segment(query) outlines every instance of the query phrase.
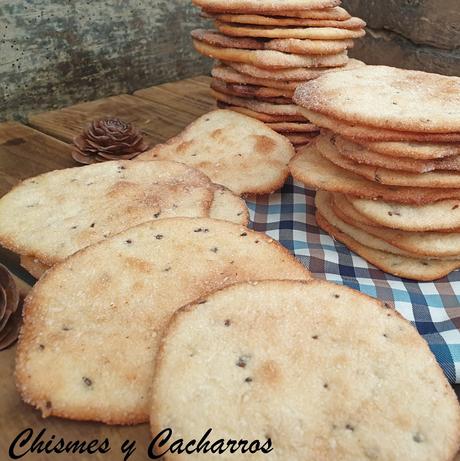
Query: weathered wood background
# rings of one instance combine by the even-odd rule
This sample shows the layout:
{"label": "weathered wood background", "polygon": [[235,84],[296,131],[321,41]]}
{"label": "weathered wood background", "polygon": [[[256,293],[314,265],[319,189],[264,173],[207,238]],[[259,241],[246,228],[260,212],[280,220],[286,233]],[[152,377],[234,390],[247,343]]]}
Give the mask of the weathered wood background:
{"label": "weathered wood background", "polygon": [[[211,61],[194,52],[189,36],[189,31],[203,23],[190,0],[0,0],[0,119],[23,118],[30,112],[66,106],[74,103],[122,93],[127,93],[156,84],[208,72]],[[367,20],[369,24],[368,36],[357,43],[353,54],[369,63],[387,64],[403,67],[423,69],[453,75],[460,75],[460,0],[343,0],[344,5],[354,14]]]}
{"label": "weathered wood background", "polygon": [[370,64],[385,64],[399,67],[423,70],[450,75],[460,76],[460,0],[343,0],[343,6],[355,15],[363,18],[368,24],[368,34],[364,39],[357,42],[352,54]]}
{"label": "weathered wood background", "polygon": [[189,0],[0,0],[0,119],[19,118],[29,112],[65,106],[78,102],[133,91],[159,83],[181,79],[185,77],[207,73],[211,61],[194,52],[190,38],[190,31],[203,22]]}

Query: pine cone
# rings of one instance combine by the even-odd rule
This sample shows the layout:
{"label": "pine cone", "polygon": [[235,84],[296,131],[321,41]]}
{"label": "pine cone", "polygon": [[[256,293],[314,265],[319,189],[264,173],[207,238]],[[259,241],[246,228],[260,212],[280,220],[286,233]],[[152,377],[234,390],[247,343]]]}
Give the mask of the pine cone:
{"label": "pine cone", "polygon": [[71,156],[78,162],[84,164],[89,164],[111,160],[130,160],[148,149],[148,144],[144,141],[141,132],[130,124],[117,119],[103,119],[93,121],[83,133],[74,139],[74,149]]}
{"label": "pine cone", "polygon": [[20,303],[20,294],[13,277],[5,267],[0,264],[0,350],[6,349],[12,345],[17,340],[21,323],[22,313],[19,307]]}

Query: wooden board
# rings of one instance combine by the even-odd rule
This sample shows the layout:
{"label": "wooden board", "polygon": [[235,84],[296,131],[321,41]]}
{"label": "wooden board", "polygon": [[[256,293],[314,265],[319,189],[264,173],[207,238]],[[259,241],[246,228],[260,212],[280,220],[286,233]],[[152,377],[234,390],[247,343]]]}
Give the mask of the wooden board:
{"label": "wooden board", "polygon": [[18,123],[4,123],[0,125],[0,196],[2,196],[21,180],[52,170],[75,166],[77,165],[72,159],[70,154],[71,150],[70,146],[58,140]]}
{"label": "wooden board", "polygon": [[135,96],[127,95],[121,95],[79,104],[62,109],[30,116],[29,121],[30,125],[43,132],[69,143],[94,119],[108,117],[115,117],[134,124],[144,133],[146,139],[152,146],[174,136],[195,119],[213,108],[214,102],[209,93],[209,79],[207,84],[205,76],[192,79],[185,80],[178,84],[168,84],[162,85],[137,92]]}

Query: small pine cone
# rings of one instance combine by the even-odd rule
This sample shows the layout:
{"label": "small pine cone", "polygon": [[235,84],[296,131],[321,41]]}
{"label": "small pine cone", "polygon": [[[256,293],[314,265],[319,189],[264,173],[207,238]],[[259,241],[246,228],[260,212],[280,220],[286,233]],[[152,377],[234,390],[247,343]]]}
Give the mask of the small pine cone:
{"label": "small pine cone", "polygon": [[13,277],[7,269],[2,265],[0,265],[0,350],[6,349],[16,342],[18,337],[22,318],[22,310],[20,307],[20,294],[15,281]]}
{"label": "small pine cone", "polygon": [[117,119],[103,119],[93,121],[83,133],[74,139],[74,148],[71,156],[78,162],[84,164],[89,164],[111,160],[130,160],[148,149],[148,145],[144,140],[142,135],[139,130],[130,124]]}

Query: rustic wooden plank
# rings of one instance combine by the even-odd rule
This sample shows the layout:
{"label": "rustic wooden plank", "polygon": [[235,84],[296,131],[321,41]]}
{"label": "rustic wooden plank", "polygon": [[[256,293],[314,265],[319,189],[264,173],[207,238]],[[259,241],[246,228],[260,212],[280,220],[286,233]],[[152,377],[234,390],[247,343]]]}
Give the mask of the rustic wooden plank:
{"label": "rustic wooden plank", "polygon": [[[117,117],[133,124],[142,130],[147,141],[152,145],[162,142],[177,134],[187,125],[200,115],[210,110],[213,105],[213,100],[209,95],[208,80],[202,78],[186,79],[178,83],[171,83],[148,89],[142,96],[121,95],[79,104],[62,109],[30,116],[29,122],[33,127],[68,143],[86,127],[92,119],[107,117]],[[148,99],[146,95],[153,95]]]}
{"label": "rustic wooden plank", "polygon": [[18,123],[11,122],[0,124],[0,197],[8,191],[21,180],[33,176],[52,170],[75,166],[76,164],[71,157],[71,149],[69,145],[31,128]]}
{"label": "rustic wooden plank", "polygon": [[135,96],[151,101],[157,104],[174,110],[180,112],[186,112],[197,117],[210,110],[215,106],[215,102],[210,93],[209,87],[211,79],[205,76],[182,81],[180,85],[173,83],[169,83],[141,90],[134,93]]}

